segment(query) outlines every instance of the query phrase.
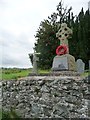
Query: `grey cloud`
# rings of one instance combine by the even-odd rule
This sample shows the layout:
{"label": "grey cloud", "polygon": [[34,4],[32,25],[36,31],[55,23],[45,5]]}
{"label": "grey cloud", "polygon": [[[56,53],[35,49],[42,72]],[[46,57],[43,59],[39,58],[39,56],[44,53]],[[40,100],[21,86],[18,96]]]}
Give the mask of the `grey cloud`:
{"label": "grey cloud", "polygon": [[3,40],[2,41],[2,50],[3,48],[2,53],[2,66],[19,66],[17,67],[21,66],[23,67],[28,66],[29,68],[31,64],[29,60],[28,53],[30,53],[31,50],[32,52],[32,42],[30,42],[28,36],[27,36],[24,34],[22,34],[18,37],[15,36],[5,31],[2,31],[2,34],[0,35]]}
{"label": "grey cloud", "polygon": [[[1,35],[3,39],[2,42],[2,47],[8,48],[9,49],[12,47],[16,45],[17,46],[18,44],[19,48],[21,47],[23,49],[32,49],[32,47],[34,44],[34,40],[33,41],[31,37],[31,39],[31,41],[29,37],[30,37],[28,34],[26,34],[22,33],[21,35],[17,37],[11,34],[6,31],[2,30],[0,33],[0,37]],[[32,38],[34,39],[34,37]],[[10,48],[9,48],[9,47],[10,47]]]}
{"label": "grey cloud", "polygon": [[17,67],[24,67],[22,68],[27,67],[31,67],[31,65],[28,55],[24,56],[26,55],[21,56],[18,54],[17,56],[11,55],[12,56],[8,55],[6,55],[6,54],[2,56],[2,65],[0,65],[0,66],[7,67],[14,67],[12,66]]}
{"label": "grey cloud", "polygon": [[5,5],[6,4],[6,0],[0,0],[0,5]]}
{"label": "grey cloud", "polygon": [[21,34],[18,39],[19,40],[17,40],[19,45],[27,49],[32,49],[32,46],[34,41],[33,41],[31,37],[31,40],[30,40],[28,35],[24,34]]}
{"label": "grey cloud", "polygon": [[19,62],[16,60],[12,58],[10,58],[7,56],[3,56],[2,59],[2,65],[4,66],[5,65],[9,65],[7,66],[12,65],[19,65]]}

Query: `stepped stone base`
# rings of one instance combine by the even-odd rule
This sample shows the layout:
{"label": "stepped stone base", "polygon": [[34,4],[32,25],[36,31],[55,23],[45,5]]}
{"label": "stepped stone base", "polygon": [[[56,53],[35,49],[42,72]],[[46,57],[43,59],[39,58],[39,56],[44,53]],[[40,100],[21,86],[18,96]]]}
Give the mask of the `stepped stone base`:
{"label": "stepped stone base", "polygon": [[68,54],[64,54],[66,55],[58,56],[58,55],[54,57],[53,61],[52,70],[55,71],[64,71],[62,70],[71,71],[76,71],[76,66],[75,59],[72,55]]}
{"label": "stepped stone base", "polygon": [[35,76],[33,77],[42,76],[48,76],[46,77],[53,76],[79,76],[81,75],[77,72],[73,71],[68,71],[64,70],[66,71],[51,71],[48,73],[41,73],[35,74],[31,73],[27,76],[30,77]]}

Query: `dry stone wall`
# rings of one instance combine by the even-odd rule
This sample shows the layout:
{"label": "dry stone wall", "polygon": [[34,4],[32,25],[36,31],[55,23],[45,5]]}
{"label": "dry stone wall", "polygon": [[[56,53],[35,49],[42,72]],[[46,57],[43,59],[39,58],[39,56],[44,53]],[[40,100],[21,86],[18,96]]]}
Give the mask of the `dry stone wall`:
{"label": "dry stone wall", "polygon": [[4,81],[2,82],[3,98],[2,105],[4,110],[9,110],[12,108],[14,108],[19,115],[23,118],[84,118],[88,117],[88,102],[87,97],[85,100],[84,95],[88,92],[87,81],[85,84],[85,79],[81,79],[80,77],[66,77],[68,76],[60,77],[61,76],[56,77],[52,77],[48,76],[49,77],[36,77],[38,78],[31,77],[33,78],[28,77],[20,80],[16,80]]}

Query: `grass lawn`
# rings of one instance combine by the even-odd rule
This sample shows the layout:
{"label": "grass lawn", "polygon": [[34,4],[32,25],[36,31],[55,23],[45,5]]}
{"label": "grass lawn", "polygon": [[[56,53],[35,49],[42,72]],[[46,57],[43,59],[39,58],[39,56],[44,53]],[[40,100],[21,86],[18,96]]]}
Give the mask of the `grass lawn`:
{"label": "grass lawn", "polygon": [[10,68],[6,69],[8,68],[4,68],[3,68],[1,73],[0,71],[1,76],[0,74],[2,80],[16,79],[22,77],[28,76],[28,75],[31,71],[31,69],[22,69],[14,68]]}
{"label": "grass lawn", "polygon": [[0,120],[1,120],[2,116],[2,110],[0,110]]}
{"label": "grass lawn", "polygon": [[81,74],[81,76],[86,77],[90,75],[90,71],[85,71],[85,72]]}
{"label": "grass lawn", "polygon": [[[17,79],[21,77],[25,77],[29,75],[30,72],[31,74],[32,70],[31,68],[27,69],[11,68],[4,68],[1,70],[0,68],[1,73],[0,71],[0,79],[5,80]],[[39,73],[43,74],[41,73],[47,73],[51,70],[38,70],[38,74]]]}

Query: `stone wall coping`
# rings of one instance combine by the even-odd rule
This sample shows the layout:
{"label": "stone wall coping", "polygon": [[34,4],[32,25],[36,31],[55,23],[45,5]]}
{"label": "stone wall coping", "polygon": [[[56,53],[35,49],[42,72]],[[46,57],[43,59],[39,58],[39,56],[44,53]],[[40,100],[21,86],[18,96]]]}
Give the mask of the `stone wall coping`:
{"label": "stone wall coping", "polygon": [[27,77],[20,78],[17,80],[58,80],[61,79],[59,80],[63,79],[61,80],[68,79],[81,80],[82,80],[82,77],[78,76],[29,76]]}

